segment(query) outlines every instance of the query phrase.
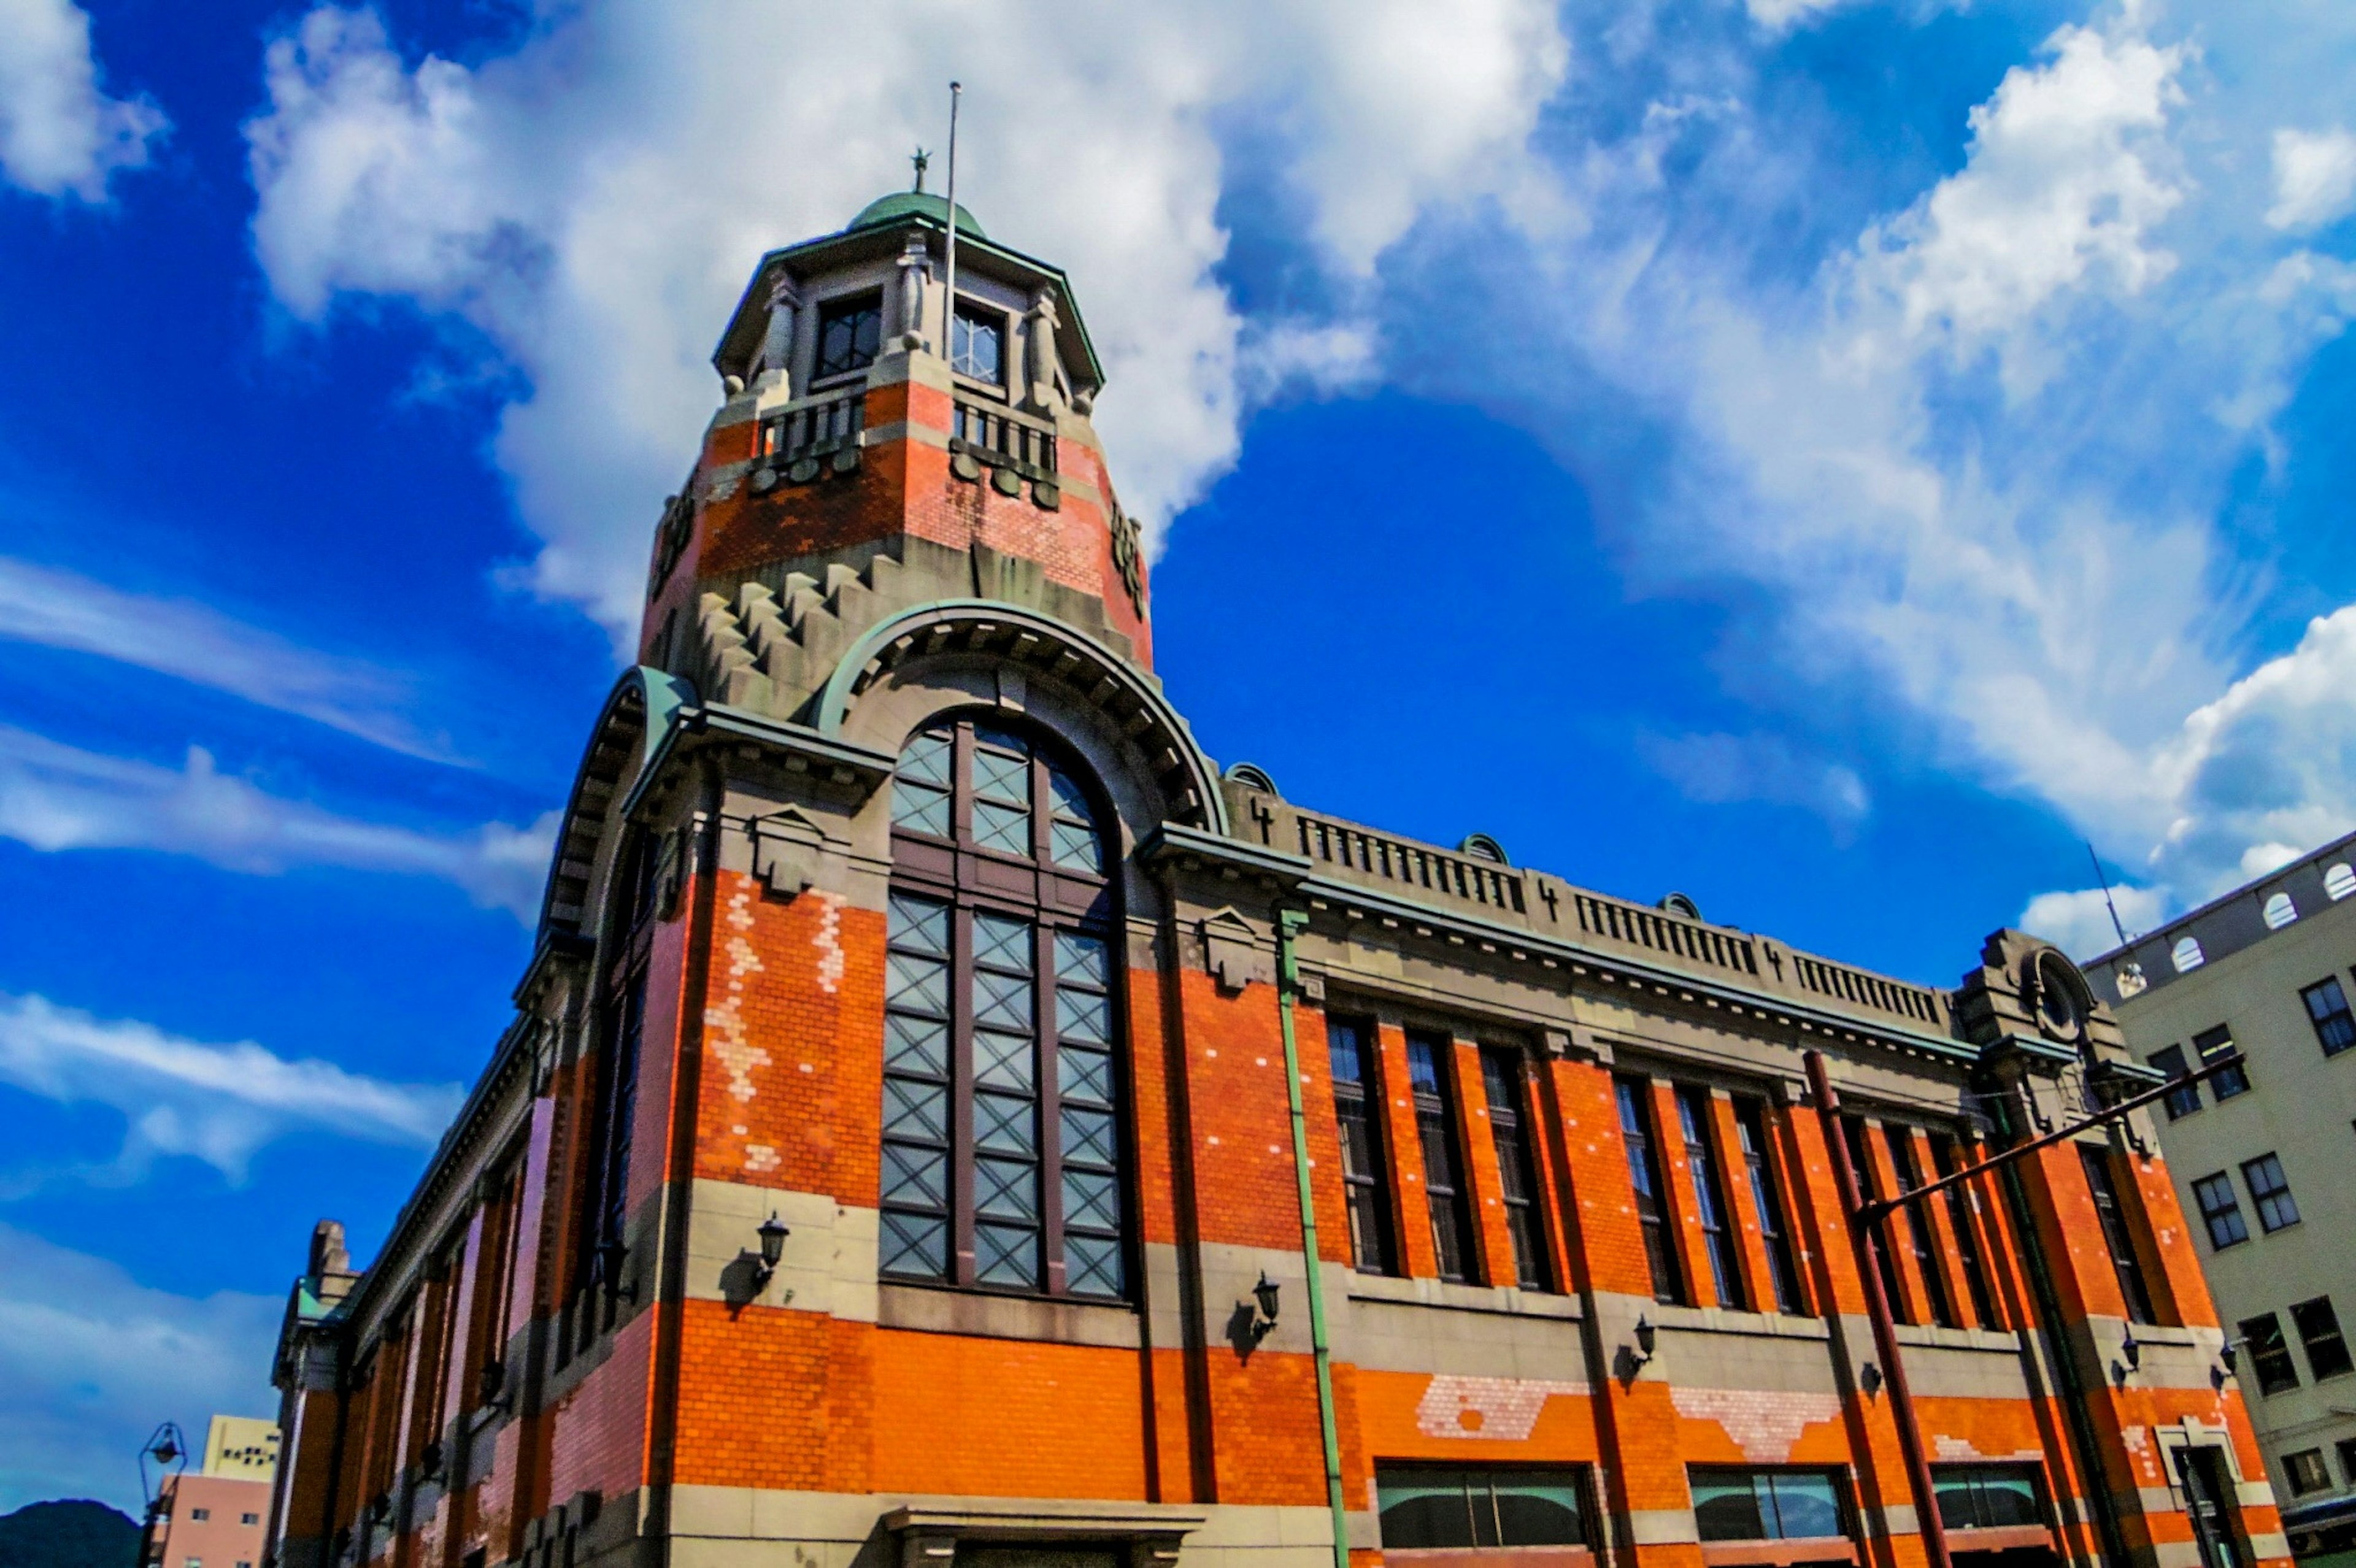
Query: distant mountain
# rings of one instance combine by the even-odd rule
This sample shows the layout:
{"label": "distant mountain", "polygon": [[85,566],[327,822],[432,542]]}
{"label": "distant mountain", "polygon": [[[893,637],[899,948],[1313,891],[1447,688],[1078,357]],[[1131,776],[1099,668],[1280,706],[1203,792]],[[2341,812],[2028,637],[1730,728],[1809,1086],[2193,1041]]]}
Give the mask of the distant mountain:
{"label": "distant mountain", "polygon": [[77,1499],[33,1503],[0,1518],[0,1568],[135,1568],[141,1532],[136,1521],[100,1501]]}

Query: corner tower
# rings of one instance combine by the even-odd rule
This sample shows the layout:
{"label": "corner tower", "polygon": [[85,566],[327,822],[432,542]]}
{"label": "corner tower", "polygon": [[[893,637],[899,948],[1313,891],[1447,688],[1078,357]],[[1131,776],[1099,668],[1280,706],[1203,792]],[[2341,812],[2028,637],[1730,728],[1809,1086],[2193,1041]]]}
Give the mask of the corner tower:
{"label": "corner tower", "polygon": [[1081,630],[1143,674],[1151,667],[1147,585],[1136,524],[1120,510],[1089,415],[1104,375],[1062,271],[993,241],[960,205],[955,306],[943,277],[948,203],[919,189],[872,202],[841,232],[775,251],[762,258],[712,356],[725,391],[687,485],[666,505],[653,549],[639,662],[691,681],[707,698],[781,719],[807,718],[840,660],[863,633],[899,612],[942,602],[992,601],[1022,606]]}

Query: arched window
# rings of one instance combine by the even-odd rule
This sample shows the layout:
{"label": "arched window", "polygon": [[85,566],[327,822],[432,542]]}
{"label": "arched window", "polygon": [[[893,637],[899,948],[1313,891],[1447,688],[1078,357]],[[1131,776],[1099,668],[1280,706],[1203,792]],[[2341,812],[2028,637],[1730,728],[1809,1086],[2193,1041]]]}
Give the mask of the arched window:
{"label": "arched window", "polygon": [[2265,924],[2271,929],[2280,929],[2297,921],[2299,917],[2296,905],[2287,892],[2278,891],[2268,897],[2264,902],[2262,913]]}
{"label": "arched window", "polygon": [[2189,934],[2179,939],[2170,951],[2171,965],[2179,974],[2186,973],[2201,965],[2205,961],[2205,955],[2197,938]]}
{"label": "arched window", "polygon": [[882,1133],[880,1271],[890,1276],[1057,1296],[1122,1297],[1129,1291],[1121,1142],[1114,900],[1098,810],[1078,774],[1028,735],[970,718],[934,723],[911,738],[901,756],[894,786]]}

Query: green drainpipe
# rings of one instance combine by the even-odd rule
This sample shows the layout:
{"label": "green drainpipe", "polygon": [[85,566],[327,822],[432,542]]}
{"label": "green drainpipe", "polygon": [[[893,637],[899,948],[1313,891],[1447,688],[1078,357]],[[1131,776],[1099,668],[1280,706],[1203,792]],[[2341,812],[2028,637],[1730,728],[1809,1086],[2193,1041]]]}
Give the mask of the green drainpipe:
{"label": "green drainpipe", "polygon": [[1293,1016],[1299,977],[1293,939],[1309,923],[1306,912],[1286,909],[1278,911],[1276,923],[1279,976],[1278,999],[1301,1228],[1307,1293],[1328,1500],[1332,1517],[1333,1552],[1335,1568],[1349,1568],[1345,1508],[1331,1365],[1330,1344],[1323,1290],[1301,1071]]}

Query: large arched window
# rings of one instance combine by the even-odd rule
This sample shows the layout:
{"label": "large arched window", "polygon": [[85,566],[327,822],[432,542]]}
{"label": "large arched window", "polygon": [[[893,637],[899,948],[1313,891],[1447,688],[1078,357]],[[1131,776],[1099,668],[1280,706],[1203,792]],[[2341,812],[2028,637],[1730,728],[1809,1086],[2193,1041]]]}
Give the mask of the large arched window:
{"label": "large arched window", "polygon": [[1114,897],[1098,811],[1076,773],[1028,735],[968,718],[934,723],[911,738],[900,759],[894,789],[882,1135],[880,1271],[890,1276],[1031,1293],[1119,1298],[1129,1289],[1120,1154]]}

